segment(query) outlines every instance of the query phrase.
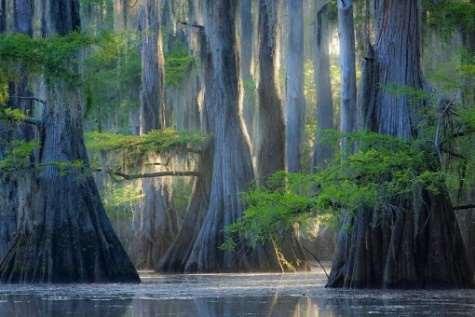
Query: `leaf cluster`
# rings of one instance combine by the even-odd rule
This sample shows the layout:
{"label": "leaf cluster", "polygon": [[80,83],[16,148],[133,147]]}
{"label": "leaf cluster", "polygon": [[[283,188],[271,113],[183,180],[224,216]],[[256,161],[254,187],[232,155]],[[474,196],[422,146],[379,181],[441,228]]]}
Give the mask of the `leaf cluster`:
{"label": "leaf cluster", "polygon": [[475,30],[475,4],[469,0],[450,0],[432,1],[426,0],[424,4],[427,11],[427,21],[429,25],[440,30],[444,33],[448,35],[450,34],[458,28],[462,28],[465,32],[469,32]]}
{"label": "leaf cluster", "polygon": [[396,209],[397,203],[413,196],[414,189],[422,187],[435,192],[441,191],[445,183],[445,176],[437,167],[437,160],[432,152],[423,148],[417,143],[407,142],[393,137],[375,133],[359,132],[343,136],[351,142],[358,145],[358,151],[344,160],[337,159],[325,169],[314,173],[301,173],[297,174],[280,172],[271,177],[266,187],[256,186],[242,196],[248,207],[242,217],[227,229],[228,241],[222,247],[237,245],[237,240],[244,239],[248,244],[253,245],[279,235],[282,231],[288,230],[296,223],[305,224],[307,220],[316,218],[335,223],[342,211],[355,213],[363,208],[376,210],[381,213]]}
{"label": "leaf cluster", "polygon": [[4,175],[17,170],[26,169],[31,166],[31,156],[38,147],[38,143],[34,141],[29,142],[18,140],[14,140],[4,145],[5,151],[0,160],[0,175]]}
{"label": "leaf cluster", "polygon": [[167,85],[176,87],[181,83],[192,68],[196,62],[195,58],[185,49],[181,48],[177,48],[165,54],[165,82]]}
{"label": "leaf cluster", "polygon": [[135,153],[146,153],[150,152],[157,153],[177,148],[195,145],[201,145],[208,139],[201,134],[197,133],[182,132],[172,129],[165,129],[163,130],[154,130],[142,135],[131,135],[108,132],[101,132],[95,131],[86,133],[86,144],[89,150],[94,151],[125,151],[130,154]]}

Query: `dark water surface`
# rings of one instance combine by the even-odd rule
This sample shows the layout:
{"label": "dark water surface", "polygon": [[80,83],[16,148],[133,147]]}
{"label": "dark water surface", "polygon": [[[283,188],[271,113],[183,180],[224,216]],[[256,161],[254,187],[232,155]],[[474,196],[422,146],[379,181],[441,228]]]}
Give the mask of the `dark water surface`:
{"label": "dark water surface", "polygon": [[40,285],[0,285],[0,316],[66,316],[106,317],[195,316],[213,317],[256,316],[297,317],[317,316],[321,317],[346,316],[475,316],[475,291],[469,290],[437,291],[366,291],[330,290],[323,288],[325,281],[324,274],[316,272],[293,274],[239,274],[146,276],[141,285],[62,285],[58,286]]}

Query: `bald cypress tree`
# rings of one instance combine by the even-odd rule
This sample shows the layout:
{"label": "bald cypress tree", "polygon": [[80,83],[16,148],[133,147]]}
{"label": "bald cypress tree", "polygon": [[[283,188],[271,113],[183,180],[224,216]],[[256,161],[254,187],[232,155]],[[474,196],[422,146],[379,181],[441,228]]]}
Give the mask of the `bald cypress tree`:
{"label": "bald cypress tree", "polygon": [[[0,279],[4,282],[54,282],[139,282],[139,277],[113,230],[100,199],[96,185],[90,172],[73,168],[65,172],[59,165],[79,161],[88,166],[88,160],[83,138],[82,116],[81,103],[77,87],[66,80],[45,81],[44,97],[45,101],[44,112],[41,119],[41,132],[39,136],[39,163],[43,168],[37,174],[37,188],[30,202],[30,207],[22,215],[12,246],[0,264]],[[78,0],[51,0],[40,3],[40,7],[36,8],[43,16],[41,29],[44,36],[61,36],[80,29],[79,4]]]}
{"label": "bald cypress tree", "polygon": [[[333,287],[368,288],[415,288],[464,287],[471,286],[471,274],[466,261],[463,244],[448,193],[445,189],[434,193],[422,185],[414,191],[412,199],[391,202],[399,212],[394,213],[366,209],[360,210],[354,215],[345,215],[345,225],[339,234],[336,253],[328,286]],[[421,102],[415,102],[409,95],[392,93],[385,88],[391,85],[406,87],[417,91],[422,89],[421,54],[419,15],[420,8],[417,0],[383,0],[375,2],[377,41],[373,48],[369,48],[365,70],[363,86],[366,90],[361,105],[363,109],[365,126],[368,130],[410,141],[418,136],[418,122],[417,111],[425,105]]]}

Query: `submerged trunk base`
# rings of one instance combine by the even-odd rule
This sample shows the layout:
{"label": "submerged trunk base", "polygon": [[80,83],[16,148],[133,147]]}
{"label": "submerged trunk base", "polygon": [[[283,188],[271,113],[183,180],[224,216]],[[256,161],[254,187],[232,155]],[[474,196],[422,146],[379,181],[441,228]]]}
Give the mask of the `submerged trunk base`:
{"label": "submerged trunk base", "polygon": [[354,216],[347,215],[338,237],[337,251],[334,258],[330,278],[326,287],[342,288],[433,289],[462,288],[469,288],[474,286],[472,273],[466,261],[463,243],[455,216],[449,201],[448,194],[434,194],[422,189],[419,193],[415,193],[412,204],[406,204],[406,208],[400,212],[382,215],[376,211],[363,210]]}

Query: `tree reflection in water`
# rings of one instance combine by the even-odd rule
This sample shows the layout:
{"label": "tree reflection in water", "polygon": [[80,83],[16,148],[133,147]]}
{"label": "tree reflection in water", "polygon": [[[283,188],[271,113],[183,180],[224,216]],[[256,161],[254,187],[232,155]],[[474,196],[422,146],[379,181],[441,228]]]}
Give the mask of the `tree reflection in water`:
{"label": "tree reflection in water", "polygon": [[238,317],[242,316],[283,317],[300,317],[383,316],[475,316],[475,290],[425,291],[340,290],[324,289],[324,276],[313,273],[300,273],[298,274],[235,274],[158,276],[146,280],[140,285],[111,284],[107,285],[64,285],[60,286],[0,285],[0,316],[25,317],[36,316],[59,317],[154,317],[158,316],[199,317]]}

